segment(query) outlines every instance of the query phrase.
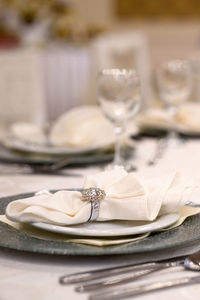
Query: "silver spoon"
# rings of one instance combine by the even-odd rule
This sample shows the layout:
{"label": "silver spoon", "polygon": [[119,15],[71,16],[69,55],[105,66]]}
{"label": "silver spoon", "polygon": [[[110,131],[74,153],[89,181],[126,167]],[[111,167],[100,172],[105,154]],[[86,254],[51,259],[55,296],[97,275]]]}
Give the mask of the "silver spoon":
{"label": "silver spoon", "polygon": [[195,271],[200,271],[200,251],[199,251],[197,252],[196,252],[188,256],[184,261],[184,267],[187,269]]}
{"label": "silver spoon", "polygon": [[152,166],[156,165],[163,156],[165,151],[167,150],[167,143],[166,139],[162,138],[161,138],[157,141],[157,145],[153,156],[147,163],[147,165]]}

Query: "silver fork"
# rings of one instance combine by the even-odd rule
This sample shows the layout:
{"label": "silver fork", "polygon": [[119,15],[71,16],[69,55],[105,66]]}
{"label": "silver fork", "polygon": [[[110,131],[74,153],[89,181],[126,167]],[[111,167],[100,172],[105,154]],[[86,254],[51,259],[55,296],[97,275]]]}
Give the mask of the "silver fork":
{"label": "silver fork", "polygon": [[164,154],[167,149],[167,139],[165,138],[160,138],[157,142],[156,148],[152,158],[146,163],[150,166],[152,166],[158,163],[158,161],[162,158]]}

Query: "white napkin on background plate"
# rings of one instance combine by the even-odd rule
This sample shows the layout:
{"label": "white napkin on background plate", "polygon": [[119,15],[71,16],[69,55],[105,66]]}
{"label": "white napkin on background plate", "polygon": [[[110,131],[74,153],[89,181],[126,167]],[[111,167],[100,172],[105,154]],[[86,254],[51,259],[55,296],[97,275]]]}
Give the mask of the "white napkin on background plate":
{"label": "white napkin on background plate", "polygon": [[[44,144],[48,141],[51,145],[59,147],[64,147],[76,149],[82,148],[103,147],[111,146],[114,142],[115,138],[113,126],[109,120],[107,120],[99,107],[94,105],[85,105],[83,106],[78,106],[62,114],[54,123],[50,129],[48,138],[43,128],[38,126],[38,125],[26,122],[19,122],[13,123],[10,129],[10,135],[26,142]],[[125,135],[125,141],[127,141],[127,137],[137,134],[138,130],[134,122],[130,122]]]}
{"label": "white napkin on background plate", "polygon": [[186,129],[193,131],[197,131],[200,132],[200,104],[198,103],[186,103],[181,106],[180,107],[176,117],[177,123],[181,126],[182,126]]}
{"label": "white napkin on background plate", "polygon": [[66,146],[74,148],[96,146],[110,144],[114,142],[114,133],[113,128],[111,123],[106,119],[98,106],[78,106],[62,115],[56,120],[51,129],[49,139],[51,144],[57,146]]}
{"label": "white napkin on background plate", "polygon": [[143,127],[141,128],[147,127],[165,129],[170,127],[171,120],[170,116],[167,111],[161,108],[149,108],[138,116],[136,120],[136,122],[140,128]]}
{"label": "white napkin on background plate", "polygon": [[[178,130],[183,130],[194,132],[200,132],[200,104],[198,103],[186,102],[188,103],[183,103],[178,109],[175,118],[175,122]],[[137,121],[138,126],[144,128],[152,127],[153,128],[167,129],[170,128],[171,124],[172,124],[170,115],[169,115],[168,111],[163,108],[150,108],[144,112],[140,115],[138,116]]]}
{"label": "white napkin on background plate", "polygon": [[[182,175],[178,173],[174,173],[164,174],[154,178],[143,178],[133,173],[128,173],[122,169],[118,170],[101,172],[94,175],[87,176],[85,180],[84,188],[95,187],[101,188],[105,191],[106,195],[105,199],[100,202],[100,207],[98,221],[102,221],[118,219],[119,220],[131,220],[154,221],[158,215],[172,213],[177,213],[184,204],[190,199],[199,198],[200,192],[200,188],[187,179]],[[77,224],[87,222],[90,216],[91,210],[91,204],[82,200],[81,192],[77,191],[59,191],[52,195],[46,195],[34,196],[27,199],[22,199],[11,202],[6,209],[6,217],[12,221],[28,223],[37,222],[45,222],[51,224],[64,225]]]}
{"label": "white napkin on background plate", "polygon": [[[113,126],[110,121],[106,119],[99,106],[92,105],[85,105],[76,107],[60,116],[61,117],[57,119],[52,127],[50,134],[49,139],[52,145],[59,146],[66,146],[74,148],[110,145],[115,142],[115,138]],[[128,127],[126,134],[126,137],[137,133],[137,129],[133,122],[131,122]]]}
{"label": "white napkin on background plate", "polygon": [[28,122],[15,122],[17,123],[13,123],[10,128],[10,135],[21,140],[33,143],[42,144],[44,144],[46,141],[46,137],[43,129],[39,125]]}

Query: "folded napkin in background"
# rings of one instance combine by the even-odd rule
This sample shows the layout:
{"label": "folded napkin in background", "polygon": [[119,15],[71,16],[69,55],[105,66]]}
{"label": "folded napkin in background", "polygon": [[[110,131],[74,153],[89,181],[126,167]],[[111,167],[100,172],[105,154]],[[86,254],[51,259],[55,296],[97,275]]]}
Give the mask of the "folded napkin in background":
{"label": "folded napkin in background", "polygon": [[66,146],[75,148],[80,147],[87,147],[103,145],[109,144],[114,142],[114,135],[113,128],[110,122],[106,119],[98,106],[79,106],[65,113],[58,118],[55,122],[51,129],[49,139],[52,145],[59,146]]}
{"label": "folded napkin in background", "polygon": [[10,134],[11,136],[28,142],[40,144],[44,144],[46,141],[46,136],[43,129],[38,125],[28,122],[15,122],[17,123],[13,123],[10,128]]}
{"label": "folded napkin in background", "polygon": [[[196,131],[200,132],[200,104],[198,103],[189,103],[189,102],[183,104],[179,107],[175,117],[176,126],[181,129]],[[137,119],[137,123],[139,127],[152,127],[156,128],[165,129],[170,128],[172,121],[171,123],[171,118],[169,114],[166,109],[160,108],[150,108],[144,112],[140,115],[139,115]]]}
{"label": "folded napkin in background", "polygon": [[[158,215],[178,212],[185,203],[190,200],[194,202],[200,198],[200,187],[196,185],[179,173],[164,174],[154,178],[143,178],[133,173],[128,173],[121,169],[119,170],[101,172],[94,175],[87,176],[85,180],[84,188],[97,187],[104,190],[106,194],[105,199],[100,202],[99,215],[97,221],[115,220],[129,220],[152,221],[156,219]],[[83,201],[80,191],[59,191],[52,195],[46,195],[34,196],[27,199],[22,199],[11,202],[6,209],[6,215],[11,221],[28,223],[39,222],[45,222],[50,224],[65,225],[84,223],[88,221],[91,211],[91,205],[88,201]]]}
{"label": "folded napkin in background", "polygon": [[[49,135],[45,134],[45,130],[37,125],[25,122],[18,122],[11,125],[10,132],[11,136],[18,138],[24,141],[34,143],[43,144],[48,141],[53,146],[73,148],[73,149],[109,146],[114,143],[115,137],[113,127],[111,123],[106,119],[101,110],[98,106],[90,106],[85,105],[76,107],[66,112],[57,119],[54,123],[49,130]],[[125,135],[125,139],[129,136],[137,133],[137,128],[132,121],[129,126]]]}
{"label": "folded napkin in background", "polygon": [[200,104],[198,103],[184,103],[186,104],[181,105],[177,114],[176,119],[178,124],[181,125],[182,125],[187,128],[194,131],[199,131],[200,133]]}
{"label": "folded napkin in background", "polygon": [[[49,139],[52,145],[59,146],[66,146],[74,148],[86,147],[97,146],[106,146],[111,144],[115,141],[115,137],[113,128],[112,124],[108,121],[101,111],[100,107],[96,106],[89,106],[85,105],[76,107],[60,116],[57,121],[56,120],[51,130]],[[136,133],[137,129],[134,123],[132,121],[129,126],[125,135],[126,137]]]}
{"label": "folded napkin in background", "polygon": [[[50,232],[33,227],[26,224],[21,223],[13,222],[7,219],[5,215],[0,215],[0,221],[30,236],[35,237],[41,239],[66,242],[74,243],[91,245],[96,246],[106,246],[119,245],[123,244],[132,243],[143,239],[149,236],[151,232],[135,235],[132,235],[128,237],[107,237],[103,238],[91,237],[92,238],[84,237],[80,238],[72,236],[66,235]],[[186,218],[200,213],[200,208],[184,206],[180,210],[180,217],[178,221],[174,224],[166,228],[159,230],[160,231],[166,231],[175,228],[179,226],[184,222]]]}
{"label": "folded napkin in background", "polygon": [[170,116],[167,111],[161,108],[149,108],[138,116],[136,120],[136,124],[137,123],[139,127],[152,127],[164,129],[168,128],[170,126],[171,120]]}

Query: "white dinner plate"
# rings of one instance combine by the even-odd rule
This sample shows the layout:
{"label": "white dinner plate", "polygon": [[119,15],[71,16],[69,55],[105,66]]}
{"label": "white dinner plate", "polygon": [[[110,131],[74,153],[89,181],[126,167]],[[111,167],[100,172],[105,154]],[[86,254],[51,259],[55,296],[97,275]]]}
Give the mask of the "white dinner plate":
{"label": "white dinner plate", "polygon": [[62,234],[74,235],[85,236],[104,237],[115,236],[122,236],[139,234],[148,232],[157,231],[161,229],[165,228],[175,223],[179,218],[179,214],[166,214],[168,215],[163,215],[159,217],[153,222],[131,221],[122,221],[114,220],[116,221],[96,222],[89,222],[81,224],[68,226],[61,226],[44,223],[32,223],[31,225],[38,228],[45,230]]}
{"label": "white dinner plate", "polygon": [[12,137],[5,137],[3,141],[4,146],[11,149],[30,153],[34,153],[52,155],[66,155],[81,154],[103,150],[105,150],[111,148],[113,144],[112,142],[108,142],[107,144],[80,148],[76,149],[77,148],[62,147],[58,147],[51,145],[32,143],[25,141]]}

